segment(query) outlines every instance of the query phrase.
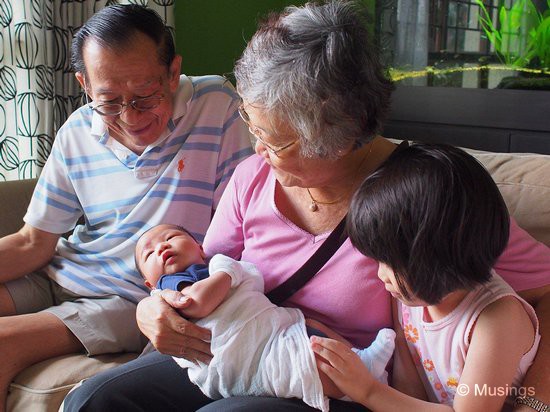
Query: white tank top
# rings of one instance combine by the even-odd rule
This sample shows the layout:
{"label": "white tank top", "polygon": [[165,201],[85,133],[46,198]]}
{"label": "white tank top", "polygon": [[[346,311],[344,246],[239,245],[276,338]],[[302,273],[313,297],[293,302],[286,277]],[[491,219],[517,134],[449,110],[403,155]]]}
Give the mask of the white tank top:
{"label": "white tank top", "polygon": [[[489,305],[497,300],[506,296],[514,296],[523,304],[533,323],[535,330],[535,337],[533,345],[528,352],[523,355],[513,382],[514,388],[509,388],[505,409],[513,404],[514,398],[520,394],[518,390],[524,377],[536,354],[540,339],[538,322],[534,309],[520,297],[513,290],[500,276],[493,272],[493,276],[489,282],[471,291],[453,311],[445,317],[434,322],[428,322],[424,320],[424,307],[410,307],[399,304],[400,318],[410,351],[423,383],[430,401],[452,406],[464,366],[470,342],[471,332],[480,313]],[[489,391],[496,389],[484,387],[481,382],[478,388],[469,388],[470,390]]]}

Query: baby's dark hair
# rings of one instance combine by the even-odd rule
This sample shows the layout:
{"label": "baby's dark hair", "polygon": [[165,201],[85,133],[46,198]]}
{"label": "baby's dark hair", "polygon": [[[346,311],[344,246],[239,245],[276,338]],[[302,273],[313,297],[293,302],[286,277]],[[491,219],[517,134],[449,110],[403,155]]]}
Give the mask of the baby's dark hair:
{"label": "baby's dark hair", "polygon": [[459,289],[470,290],[490,279],[492,266],[503,251],[509,239],[509,214],[505,203],[495,183],[485,168],[474,158],[462,150],[448,145],[416,144],[403,149],[399,149],[374,173],[364,181],[353,198],[347,220],[347,229],[352,243],[361,253],[387,265],[393,270],[402,295],[407,299],[413,295],[430,305],[437,304],[448,294]]}
{"label": "baby's dark hair", "polygon": [[[198,242],[194,235],[182,226],[175,224],[166,223],[163,223],[153,226],[145,231],[141,234],[136,242],[136,245],[143,236],[150,231],[155,228],[161,225],[171,226],[175,229],[183,232],[190,236],[193,239]],[[144,280],[146,280],[145,276],[144,275],[139,266],[137,256],[134,252],[134,259],[135,267],[137,271]]]}

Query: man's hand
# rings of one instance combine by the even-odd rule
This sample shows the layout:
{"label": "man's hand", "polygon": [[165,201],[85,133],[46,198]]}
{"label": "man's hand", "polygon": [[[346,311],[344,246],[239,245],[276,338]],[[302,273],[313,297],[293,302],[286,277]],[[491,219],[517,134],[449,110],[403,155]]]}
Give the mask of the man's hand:
{"label": "man's hand", "polygon": [[149,339],[159,352],[170,355],[184,358],[192,362],[200,361],[208,364],[212,356],[209,343],[211,336],[210,331],[196,325],[180,316],[177,311],[184,309],[191,302],[180,293],[175,291],[165,290],[158,294],[144,299],[138,303],[136,314],[137,322],[140,329]]}

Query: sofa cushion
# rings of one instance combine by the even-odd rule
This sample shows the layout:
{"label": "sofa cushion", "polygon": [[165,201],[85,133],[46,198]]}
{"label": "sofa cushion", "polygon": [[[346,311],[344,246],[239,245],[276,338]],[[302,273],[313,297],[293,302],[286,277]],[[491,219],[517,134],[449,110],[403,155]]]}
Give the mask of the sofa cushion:
{"label": "sofa cushion", "polygon": [[511,214],[522,228],[529,232],[536,239],[550,246],[550,155],[506,153],[492,153],[469,150],[488,170],[497,184],[501,192]]}
{"label": "sofa cushion", "polygon": [[26,211],[32,195],[37,179],[29,179],[16,181],[0,182],[0,237],[16,232],[23,226],[23,217]]}
{"label": "sofa cushion", "polygon": [[13,412],[31,411],[36,412],[52,412],[57,411],[64,398],[71,388],[80,381],[102,371],[122,364],[136,358],[139,354],[133,353],[112,354],[90,357],[80,354],[66,355],[40,362],[26,369],[19,374],[10,385],[7,401],[7,410]]}

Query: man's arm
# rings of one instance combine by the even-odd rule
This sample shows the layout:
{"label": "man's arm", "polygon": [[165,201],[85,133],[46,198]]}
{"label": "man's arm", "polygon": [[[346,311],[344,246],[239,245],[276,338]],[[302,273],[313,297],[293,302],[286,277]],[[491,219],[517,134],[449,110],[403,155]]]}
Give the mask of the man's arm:
{"label": "man's arm", "polygon": [[[533,397],[547,404],[550,404],[550,382],[548,378],[550,375],[550,285],[543,287],[519,292],[517,293],[534,307],[539,320],[539,327],[541,339],[538,351],[533,364],[529,369],[524,379],[523,384],[524,388],[531,388],[535,391]],[[520,406],[515,409],[518,411],[533,411],[532,407]]]}
{"label": "man's arm", "polygon": [[35,270],[40,268],[49,262],[54,255],[57,242],[60,236],[59,234],[54,234],[37,229],[25,223],[22,229],[15,233],[4,237],[0,239],[0,283],[2,283],[19,278]]}

